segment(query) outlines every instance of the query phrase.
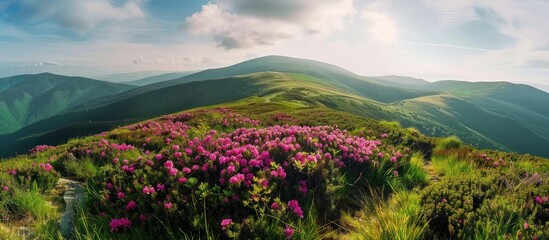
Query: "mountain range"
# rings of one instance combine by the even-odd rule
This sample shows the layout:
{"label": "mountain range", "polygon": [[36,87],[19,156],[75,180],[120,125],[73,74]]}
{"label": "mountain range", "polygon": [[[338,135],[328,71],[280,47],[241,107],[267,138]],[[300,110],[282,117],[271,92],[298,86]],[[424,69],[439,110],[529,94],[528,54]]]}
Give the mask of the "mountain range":
{"label": "mountain range", "polygon": [[[236,101],[248,102],[251,109],[258,102],[270,102],[298,108],[313,108],[324,107],[356,114],[379,120],[398,121],[405,127],[413,127],[427,135],[436,136],[456,135],[466,143],[480,147],[524,153],[549,157],[549,107],[549,94],[527,85],[504,82],[478,82],[448,81],[430,82],[409,77],[391,76],[367,77],[358,75],[336,66],[316,61],[278,56],[266,56],[223,68],[206,70],[194,73],[165,74],[142,80],[139,86],[103,82],[89,79],[46,74],[16,76],[0,80],[0,99],[6,99],[10,96],[30,96],[29,99],[41,99],[32,104],[20,104],[10,100],[11,111],[0,111],[2,121],[0,142],[3,146],[1,156],[8,156],[24,152],[36,144],[58,144],[70,138],[97,133],[122,125],[188,109]],[[48,89],[47,91],[13,92],[13,87],[32,82],[35,89]],[[81,87],[74,91],[67,87],[69,83]],[[29,115],[16,122],[13,112],[18,116]],[[72,91],[80,93],[80,97],[65,94]]]}
{"label": "mountain range", "polygon": [[0,79],[0,134],[12,132],[33,123],[60,113],[91,100],[109,95],[121,93],[134,87],[130,85],[112,83],[79,77],[72,77],[57,75],[49,73],[43,73],[34,75],[22,75]]}

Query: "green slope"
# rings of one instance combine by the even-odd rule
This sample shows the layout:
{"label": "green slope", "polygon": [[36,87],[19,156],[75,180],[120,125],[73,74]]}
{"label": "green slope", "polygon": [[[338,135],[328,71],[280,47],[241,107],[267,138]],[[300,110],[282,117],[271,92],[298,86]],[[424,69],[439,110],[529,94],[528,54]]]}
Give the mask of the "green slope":
{"label": "green slope", "polygon": [[[71,137],[85,135],[86,131],[74,130],[81,127],[95,133],[121,125],[187,109],[238,100],[251,97],[260,102],[272,102],[304,108],[318,107],[335,109],[380,120],[399,121],[404,127],[414,127],[431,136],[457,135],[467,143],[480,147],[527,153],[542,156],[549,156],[549,130],[547,109],[543,107],[549,105],[549,94],[527,86],[502,82],[490,83],[473,83],[454,81],[445,81],[425,84],[422,91],[403,90],[406,86],[399,88],[386,86],[398,84],[358,76],[335,66],[313,61],[274,56],[249,61],[222,69],[208,70],[170,81],[143,87],[110,97],[103,98],[103,103],[77,107],[72,111],[33,124],[15,133],[0,137],[0,143],[10,147],[2,155],[10,155],[14,152],[23,152],[34,145],[41,143],[54,144]],[[235,74],[265,69],[270,71],[226,77],[214,80],[196,81],[205,78]],[[396,101],[383,101],[378,96],[383,96]],[[274,68],[285,72],[273,72]],[[163,83],[168,86],[160,89]]]}
{"label": "green slope", "polygon": [[0,83],[3,83],[4,89],[0,91],[0,130],[0,134],[12,132],[37,121],[53,116],[73,107],[84,103],[92,99],[122,92],[133,88],[129,85],[116,84],[78,77],[70,77],[51,74],[47,73],[32,75],[23,75],[0,79]]}
{"label": "green slope", "polygon": [[196,73],[196,71],[188,71],[184,72],[174,72],[166,73],[158,75],[147,77],[141,79],[124,82],[122,83],[127,84],[128,84],[136,86],[143,86],[156,83],[172,80],[190,75],[191,74]]}
{"label": "green slope", "polygon": [[387,103],[405,99],[434,94],[436,93],[432,91],[428,91],[408,90],[376,82],[360,76],[339,67],[317,61],[279,56],[268,56],[254,59],[223,68],[206,70],[180,78],[144,86],[107,98],[100,99],[80,107],[81,109],[100,106],[149,92],[155,90],[201,80],[215,79],[247,74],[270,71],[275,72],[282,72],[307,75],[316,79],[328,85],[372,99],[381,102]]}
{"label": "green slope", "polygon": [[[0,137],[0,144],[4,144],[3,156],[11,155],[15,152],[22,152],[40,142],[51,144],[57,144],[57,140],[80,136],[74,129],[79,125],[96,126],[95,130],[106,130],[124,123],[139,121],[164,114],[168,114],[186,109],[238,100],[249,97],[258,96],[264,101],[274,101],[302,107],[331,106],[335,108],[365,114],[369,109],[368,116],[383,116],[382,106],[384,105],[355,94],[328,87],[314,78],[282,73],[267,72],[269,73],[259,73],[216,80],[199,81],[170,87],[149,92],[96,108],[69,112],[52,117],[28,126],[14,133]],[[356,106],[360,106],[356,111],[352,110]],[[62,131],[69,128],[72,130]]]}

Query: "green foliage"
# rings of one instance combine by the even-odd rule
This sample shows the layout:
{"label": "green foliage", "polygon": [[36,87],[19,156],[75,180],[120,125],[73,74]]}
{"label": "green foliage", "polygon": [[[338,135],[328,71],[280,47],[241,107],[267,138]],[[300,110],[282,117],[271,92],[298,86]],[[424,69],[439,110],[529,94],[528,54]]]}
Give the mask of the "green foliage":
{"label": "green foliage", "polygon": [[402,180],[407,188],[421,187],[429,184],[430,177],[425,168],[425,165],[423,157],[420,153],[415,153],[411,158],[409,164],[405,169],[402,175]]}
{"label": "green foliage", "polygon": [[463,159],[458,159],[456,156],[453,155],[449,156],[433,156],[431,160],[431,164],[436,172],[442,175],[449,177],[468,175],[468,176],[475,175],[479,175],[480,171],[475,164]]}
{"label": "green foliage", "polygon": [[384,201],[380,199],[374,199],[372,205],[363,210],[355,217],[347,213],[343,214],[341,221],[351,232],[341,237],[343,239],[376,239],[388,240],[397,239],[401,240],[414,239],[423,239],[425,232],[426,224],[421,221],[421,212],[420,199],[418,193],[407,191],[402,191],[394,194],[389,201]]}
{"label": "green foliage", "polygon": [[46,192],[54,188],[59,179],[61,175],[54,170],[48,171],[43,170],[41,167],[35,165],[35,166],[24,167],[17,170],[17,176],[16,180],[21,186],[30,187],[34,184],[37,186],[42,193]]}
{"label": "green foliage", "polygon": [[440,238],[461,238],[474,235],[476,222],[478,219],[477,212],[485,202],[492,198],[496,193],[496,189],[490,180],[482,178],[470,176],[462,176],[464,177],[447,178],[440,182],[427,187],[422,191],[421,202],[423,209],[425,221],[429,224],[430,235]]}
{"label": "green foliage", "polygon": [[70,176],[80,180],[85,180],[90,179],[95,176],[98,171],[97,167],[96,167],[91,159],[87,158],[80,160],[68,160],[63,162],[63,168],[65,172],[66,176]]}
{"label": "green foliage", "polygon": [[460,139],[456,136],[452,136],[448,137],[439,139],[437,144],[435,150],[441,151],[442,150],[446,150],[457,149],[461,147],[462,145],[462,143]]}
{"label": "green foliage", "polygon": [[45,198],[41,193],[40,189],[36,183],[36,182],[29,188],[23,189],[15,188],[9,192],[1,194],[2,198],[0,201],[0,211],[7,220],[19,220],[30,217],[37,220],[46,220],[50,218],[55,217],[57,213],[53,207],[49,204],[47,202]]}

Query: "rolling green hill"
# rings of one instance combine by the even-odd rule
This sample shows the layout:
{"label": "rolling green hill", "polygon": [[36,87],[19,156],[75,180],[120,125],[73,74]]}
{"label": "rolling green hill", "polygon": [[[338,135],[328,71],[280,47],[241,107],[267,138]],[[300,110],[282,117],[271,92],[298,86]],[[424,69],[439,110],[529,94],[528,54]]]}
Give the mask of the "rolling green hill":
{"label": "rolling green hill", "polygon": [[360,76],[336,66],[316,61],[280,56],[267,56],[250,60],[224,68],[206,70],[173,80],[156,83],[133,89],[124,93],[105,98],[100,99],[79,107],[84,108],[91,108],[122,100],[127,98],[159,89],[170,87],[195,81],[223,78],[260,72],[280,72],[300,74],[309,76],[330,86],[339,88],[349,92],[364,96],[377,101],[387,103],[410,98],[434,94],[434,91],[428,91],[410,90],[406,89],[379,83],[375,80],[371,80]]}
{"label": "rolling green hill", "polygon": [[124,82],[122,83],[127,84],[128,84],[136,86],[143,86],[161,82],[172,80],[179,78],[184,77],[197,72],[198,71],[188,71],[184,72],[174,72],[166,73],[158,75],[147,77],[141,79]]}
{"label": "rolling green hill", "polygon": [[388,82],[380,78],[376,79],[359,76],[335,66],[314,61],[276,56],[271,56],[248,61],[225,68],[208,70],[173,80],[145,86],[116,95],[102,98],[94,103],[77,106],[71,111],[37,122],[9,135],[0,136],[0,144],[4,144],[8,150],[2,152],[3,157],[24,151],[37,144],[56,144],[72,137],[96,133],[121,125],[187,109],[245,99],[256,102],[273,102],[305,108],[324,107],[356,114],[379,120],[399,121],[404,127],[413,127],[431,136],[457,135],[467,143],[480,147],[525,153],[549,157],[549,124],[549,112],[544,106],[549,105],[549,94],[528,86],[503,82],[487,83],[472,83],[456,81],[425,83],[420,90],[407,90],[406,83],[397,88],[396,80]]}
{"label": "rolling green hill", "polygon": [[84,103],[92,99],[123,92],[132,88],[130,85],[114,84],[80,77],[70,77],[45,73],[32,75],[22,75],[0,79],[0,134],[12,132],[30,124],[55,115],[73,107]]}

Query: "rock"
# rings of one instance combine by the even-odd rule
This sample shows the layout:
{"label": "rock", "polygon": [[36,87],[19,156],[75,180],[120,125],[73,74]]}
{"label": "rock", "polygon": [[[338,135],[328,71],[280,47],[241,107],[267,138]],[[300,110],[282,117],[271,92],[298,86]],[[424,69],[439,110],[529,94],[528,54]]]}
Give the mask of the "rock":
{"label": "rock", "polygon": [[65,191],[63,197],[66,207],[60,222],[59,229],[62,235],[66,239],[70,239],[74,237],[74,222],[76,215],[76,207],[82,204],[84,200],[84,188],[82,183],[75,181],[67,179],[61,178],[58,183],[58,185],[64,185],[66,190]]}

